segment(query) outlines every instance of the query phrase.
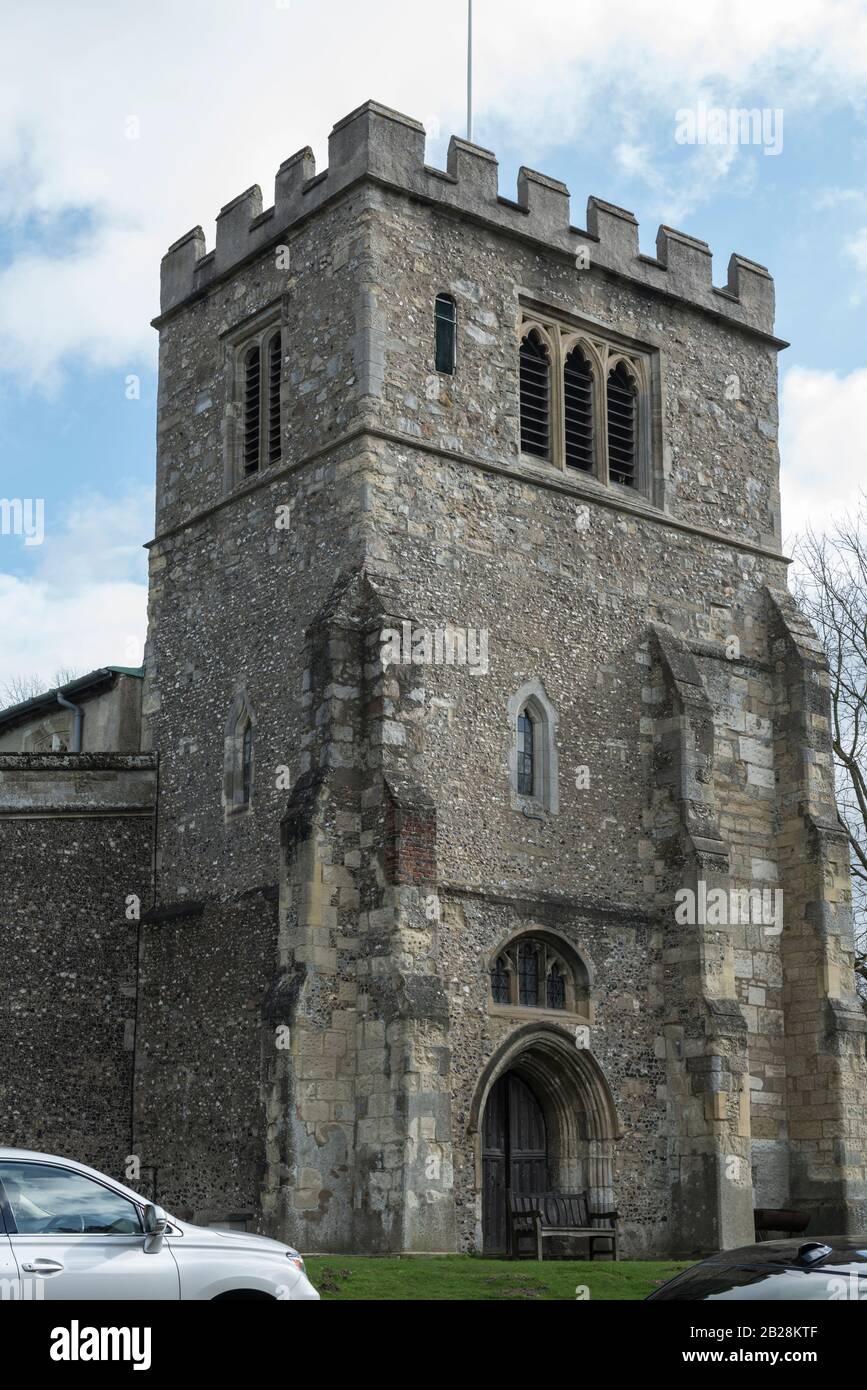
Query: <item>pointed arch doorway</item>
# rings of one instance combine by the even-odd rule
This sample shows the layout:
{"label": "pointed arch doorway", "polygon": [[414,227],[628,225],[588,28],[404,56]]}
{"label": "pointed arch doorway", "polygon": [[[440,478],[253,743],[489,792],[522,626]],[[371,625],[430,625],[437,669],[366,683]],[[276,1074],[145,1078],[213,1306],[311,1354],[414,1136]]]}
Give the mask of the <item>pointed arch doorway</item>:
{"label": "pointed arch doorway", "polygon": [[485,1109],[483,1140],[483,1238],[485,1253],[506,1253],[508,1244],[507,1209],[507,1192],[529,1193],[548,1190],[548,1158],[545,1120],[541,1107],[529,1086],[513,1072],[508,1072],[496,1081],[490,1092]]}
{"label": "pointed arch doorway", "polygon": [[509,1188],[522,1193],[545,1191],[588,1191],[591,1210],[609,1210],[617,1206],[614,1191],[614,1151],[619,1129],[613,1098],[601,1068],[589,1049],[576,1050],[575,1039],[558,1026],[528,1024],[514,1032],[489,1062],[479,1080],[471,1109],[469,1130],[476,1135],[476,1194],[481,1198],[477,1236],[485,1253],[506,1254],[508,1245],[507,1194]]}

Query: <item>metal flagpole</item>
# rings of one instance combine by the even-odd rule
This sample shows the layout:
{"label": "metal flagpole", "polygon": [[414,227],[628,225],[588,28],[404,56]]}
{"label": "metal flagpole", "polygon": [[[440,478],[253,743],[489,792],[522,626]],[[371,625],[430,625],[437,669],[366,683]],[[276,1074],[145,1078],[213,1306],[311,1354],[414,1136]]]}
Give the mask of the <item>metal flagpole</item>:
{"label": "metal flagpole", "polygon": [[468,0],[468,36],[467,59],[467,140],[471,143],[473,138],[472,117],[472,49],[473,27],[473,0]]}

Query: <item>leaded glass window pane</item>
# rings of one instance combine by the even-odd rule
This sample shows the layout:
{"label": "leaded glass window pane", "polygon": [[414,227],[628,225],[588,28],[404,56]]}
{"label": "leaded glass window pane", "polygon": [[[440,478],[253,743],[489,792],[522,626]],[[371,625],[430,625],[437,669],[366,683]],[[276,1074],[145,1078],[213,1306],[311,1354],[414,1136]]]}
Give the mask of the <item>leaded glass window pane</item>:
{"label": "leaded glass window pane", "polygon": [[518,975],[519,979],[519,1001],[522,1005],[534,1007],[539,1005],[539,964],[537,948],[531,944],[522,944],[519,951]]}
{"label": "leaded glass window pane", "polygon": [[565,989],[565,977],[556,962],[553,962],[549,971],[547,981],[547,1006],[551,1009],[564,1009],[566,1004]]}
{"label": "leaded glass window pane", "polygon": [[509,974],[504,957],[498,957],[491,972],[491,980],[492,998],[495,1003],[506,1004],[510,1003]]}
{"label": "leaded glass window pane", "polygon": [[244,804],[248,804],[251,800],[252,782],[252,727],[249,722],[244,729],[242,747],[242,799]]}
{"label": "leaded glass window pane", "polygon": [[534,721],[525,710],[518,718],[517,733],[517,792],[522,795],[533,795],[534,787]]}

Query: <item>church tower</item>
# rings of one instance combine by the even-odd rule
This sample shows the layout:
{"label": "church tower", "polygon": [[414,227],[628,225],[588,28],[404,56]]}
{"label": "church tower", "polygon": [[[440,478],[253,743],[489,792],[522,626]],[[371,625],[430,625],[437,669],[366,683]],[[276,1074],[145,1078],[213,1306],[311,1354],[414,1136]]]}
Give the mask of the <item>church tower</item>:
{"label": "church tower", "polygon": [[280,166],[271,208],[254,186],[221,210],[211,252],[199,227],[171,246],[162,266],[156,532],[152,544],[144,719],[159,771],[155,886],[139,935],[133,1143],[165,1204],[202,1221],[243,1221],[313,1251],[505,1250],[507,1190],[587,1192],[594,1210],[618,1210],[623,1253],[692,1252],[752,1241],[754,1205],[809,1207],[815,1231],[851,1229],[865,1214],[865,1021],[854,1000],[847,844],[836,820],[824,656],[789,596],[780,541],[773,281],[760,265],[732,255],[725,285],[714,286],[707,244],[663,226],[653,256],[641,254],[633,214],[591,197],[584,230],[572,225],[568,189],[553,178],[522,168],[515,201],[499,195],[495,155],[453,138],[445,171],[426,166],[422,125],[370,101],[334,126],[323,173],[307,148]]}

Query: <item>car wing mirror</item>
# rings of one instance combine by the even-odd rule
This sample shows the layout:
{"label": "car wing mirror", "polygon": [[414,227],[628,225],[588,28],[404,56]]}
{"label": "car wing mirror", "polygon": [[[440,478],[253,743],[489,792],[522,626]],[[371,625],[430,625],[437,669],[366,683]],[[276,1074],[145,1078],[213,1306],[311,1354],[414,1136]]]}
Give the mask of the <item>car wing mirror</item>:
{"label": "car wing mirror", "polygon": [[146,1237],[144,1249],[147,1253],[156,1252],[161,1248],[163,1237],[166,1231],[168,1223],[167,1213],[161,1207],[151,1203],[146,1203],[143,1214]]}

